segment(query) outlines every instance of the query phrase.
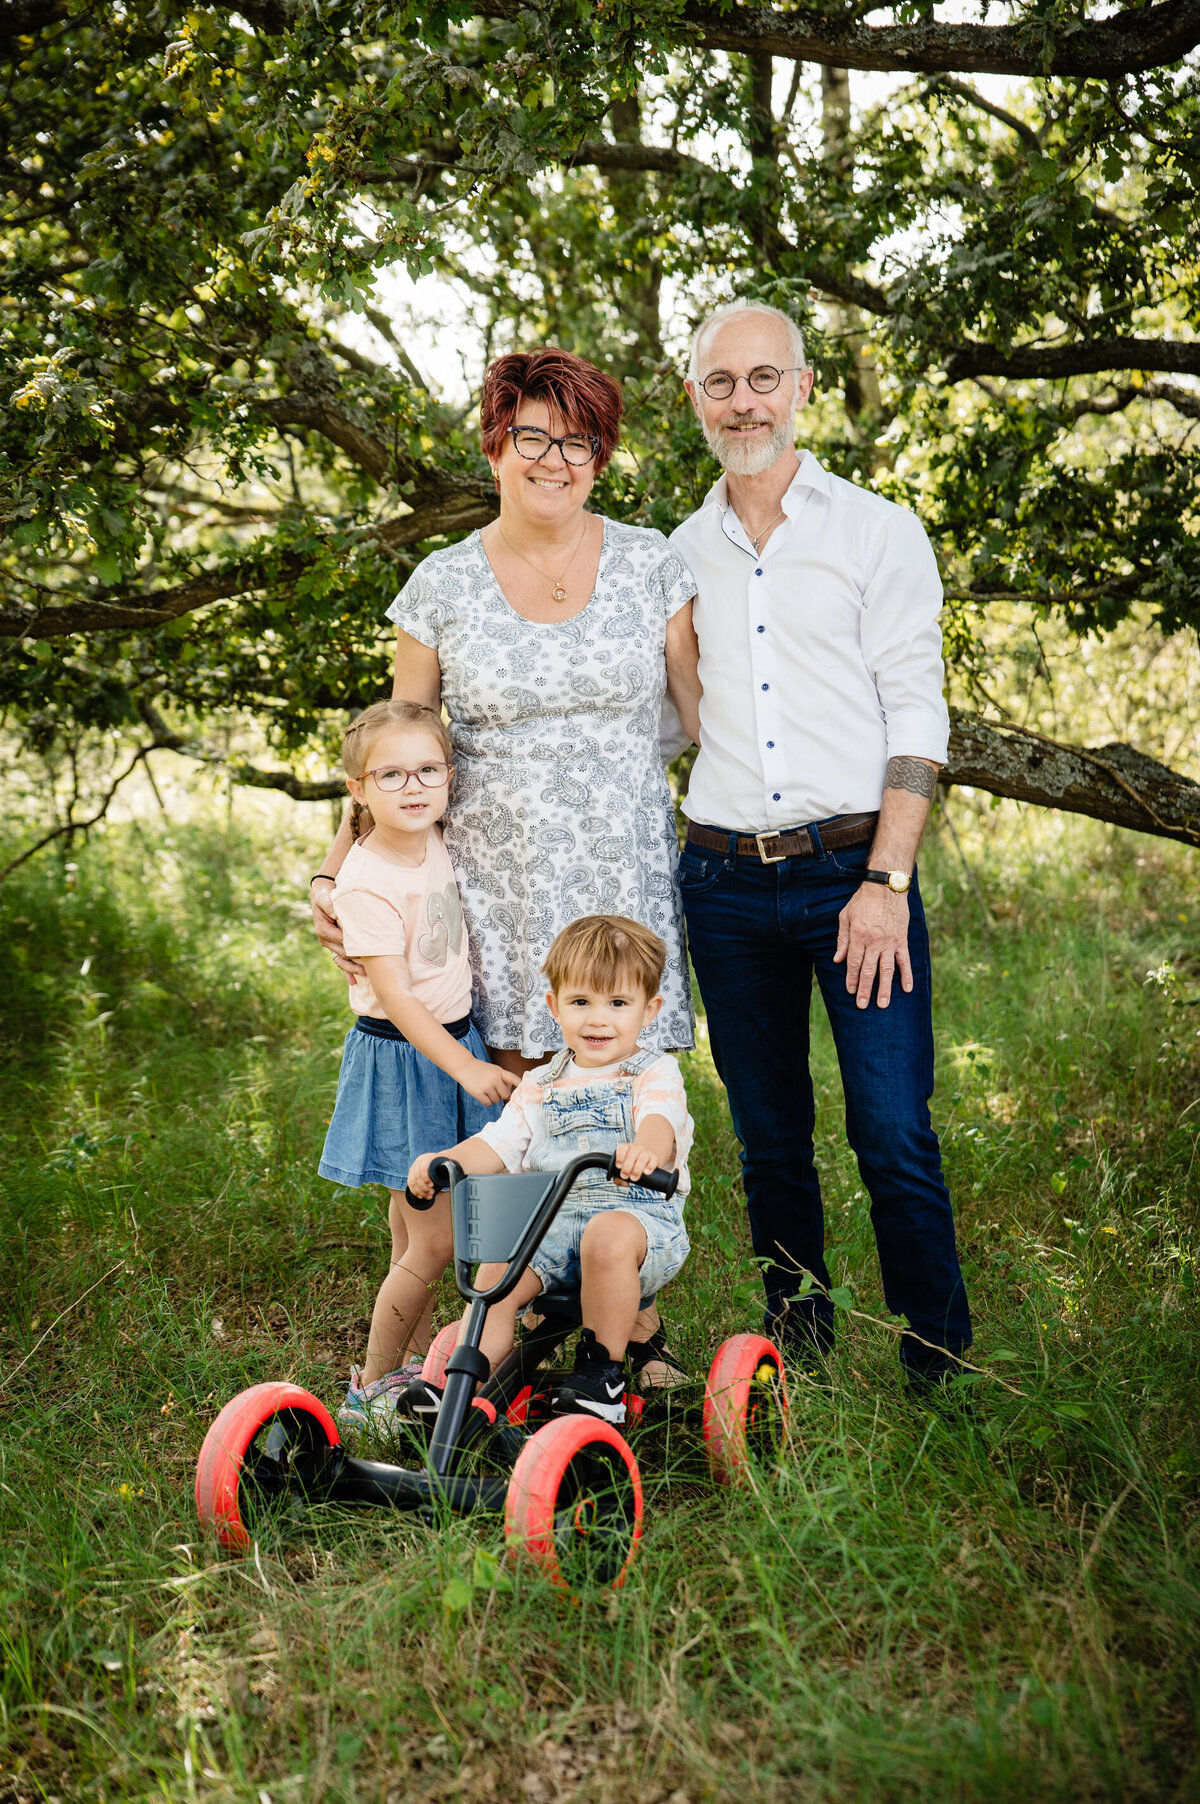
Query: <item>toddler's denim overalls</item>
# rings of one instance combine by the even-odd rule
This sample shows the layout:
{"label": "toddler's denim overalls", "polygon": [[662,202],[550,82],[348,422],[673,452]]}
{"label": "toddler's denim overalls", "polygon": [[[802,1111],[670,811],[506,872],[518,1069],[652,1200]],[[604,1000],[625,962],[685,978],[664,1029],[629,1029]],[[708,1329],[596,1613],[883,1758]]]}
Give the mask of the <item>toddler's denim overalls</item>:
{"label": "toddler's denim overalls", "polygon": [[[618,1208],[636,1216],[646,1230],[648,1246],[642,1269],[642,1301],[647,1303],[682,1265],[689,1249],[680,1203],[637,1185],[619,1186],[594,1169],[581,1174],[531,1263],[547,1295],[577,1292],[579,1285],[579,1248],[584,1228],[593,1215]],[[657,1060],[658,1054],[639,1051],[623,1062],[615,1076],[556,1090],[552,1087],[570,1062],[571,1054],[565,1049],[534,1077],[541,1089],[541,1104],[547,1149],[528,1165],[531,1170],[560,1171],[572,1158],[585,1151],[615,1152],[616,1146],[634,1141],[633,1080]]]}

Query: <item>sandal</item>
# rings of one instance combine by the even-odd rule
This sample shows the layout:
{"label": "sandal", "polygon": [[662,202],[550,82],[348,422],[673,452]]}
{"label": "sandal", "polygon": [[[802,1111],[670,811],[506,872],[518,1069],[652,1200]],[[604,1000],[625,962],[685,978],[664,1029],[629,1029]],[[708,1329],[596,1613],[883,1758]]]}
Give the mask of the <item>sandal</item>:
{"label": "sandal", "polygon": [[631,1342],[626,1349],[633,1376],[632,1389],[641,1394],[672,1390],[691,1381],[689,1375],[677,1365],[666,1345],[665,1330],[661,1324],[645,1341]]}

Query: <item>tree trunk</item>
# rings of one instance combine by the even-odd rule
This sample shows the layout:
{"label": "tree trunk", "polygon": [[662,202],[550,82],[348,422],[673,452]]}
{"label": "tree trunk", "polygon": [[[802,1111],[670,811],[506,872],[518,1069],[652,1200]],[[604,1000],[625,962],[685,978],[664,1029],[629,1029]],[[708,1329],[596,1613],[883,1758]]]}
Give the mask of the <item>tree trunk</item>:
{"label": "tree trunk", "polygon": [[[637,333],[628,374],[641,375],[643,364],[658,365],[665,359],[661,333],[660,299],[662,270],[660,256],[652,253],[644,258],[638,248],[639,240],[648,233],[644,221],[647,212],[646,175],[639,172],[613,171],[606,178],[619,230],[625,240],[624,269],[618,280],[618,304],[624,319]],[[613,135],[619,143],[641,144],[640,106],[636,95],[614,101],[608,116]]]}
{"label": "tree trunk", "polygon": [[[863,318],[857,306],[826,301],[830,334],[843,338],[851,359],[844,376],[844,403],[852,437],[863,452],[871,471],[891,464],[894,454],[890,447],[874,443],[882,426],[886,424],[877,369],[873,358],[864,347]],[[847,69],[823,66],[821,73],[823,157],[828,165],[848,184],[852,181],[853,157],[849,144],[850,124],[850,83]]]}

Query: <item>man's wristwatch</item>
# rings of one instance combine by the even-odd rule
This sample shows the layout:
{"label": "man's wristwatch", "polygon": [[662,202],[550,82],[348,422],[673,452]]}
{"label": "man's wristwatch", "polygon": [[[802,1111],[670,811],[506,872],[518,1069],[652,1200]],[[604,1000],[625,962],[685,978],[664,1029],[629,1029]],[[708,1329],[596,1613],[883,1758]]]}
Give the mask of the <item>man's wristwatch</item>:
{"label": "man's wristwatch", "polygon": [[905,894],[909,891],[911,882],[910,874],[901,870],[868,870],[862,873],[863,880],[885,885],[895,894]]}

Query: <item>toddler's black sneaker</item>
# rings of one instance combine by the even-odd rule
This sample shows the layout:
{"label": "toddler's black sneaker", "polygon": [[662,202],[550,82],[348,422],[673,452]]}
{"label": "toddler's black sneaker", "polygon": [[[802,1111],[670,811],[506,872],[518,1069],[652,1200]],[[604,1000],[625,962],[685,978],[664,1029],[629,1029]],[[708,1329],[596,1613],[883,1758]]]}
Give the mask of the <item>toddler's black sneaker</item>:
{"label": "toddler's black sneaker", "polygon": [[569,1379],[552,1392],[551,1413],[555,1416],[580,1413],[590,1414],[618,1426],[625,1422],[625,1379],[623,1363],[610,1359],[608,1350],[597,1341],[593,1332],[586,1328],[581,1331],[573,1371]]}
{"label": "toddler's black sneaker", "polygon": [[431,1429],[441,1405],[444,1389],[428,1381],[418,1378],[406,1386],[395,1398],[392,1411],[393,1420],[399,1423],[411,1422]]}

